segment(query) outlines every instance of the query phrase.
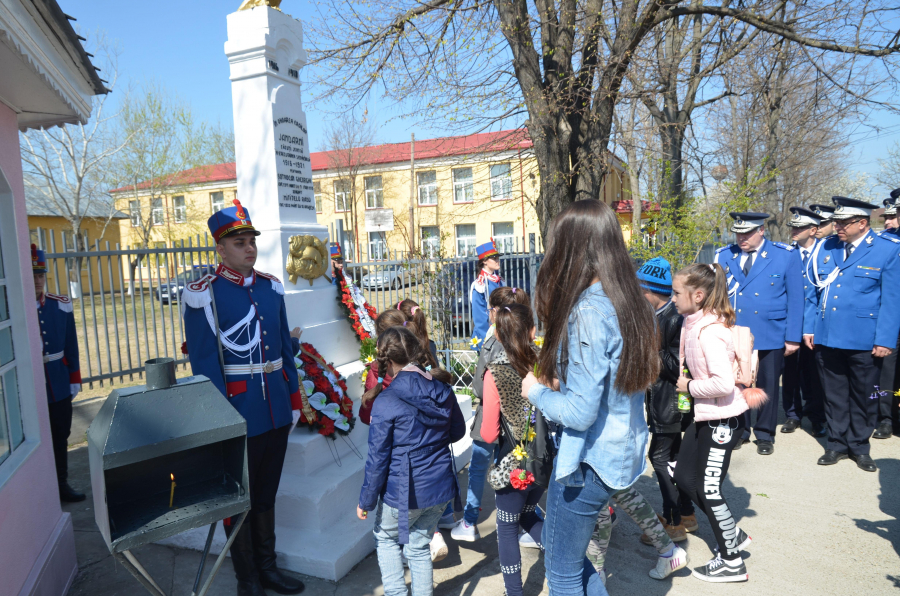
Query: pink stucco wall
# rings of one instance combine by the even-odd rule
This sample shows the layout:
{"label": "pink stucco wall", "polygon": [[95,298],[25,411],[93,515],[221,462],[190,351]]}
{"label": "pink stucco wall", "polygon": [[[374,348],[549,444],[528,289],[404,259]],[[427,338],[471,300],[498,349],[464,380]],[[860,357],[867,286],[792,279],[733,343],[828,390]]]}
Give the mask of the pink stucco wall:
{"label": "pink stucco wall", "polygon": [[[74,537],[70,516],[61,511],[51,444],[44,376],[42,368],[19,367],[18,375],[33,375],[34,395],[21,394],[21,400],[35,399],[39,422],[40,444],[9,480],[0,489],[0,589],[3,594],[19,594],[23,589],[44,594],[60,594],[68,585],[77,569],[74,550]],[[22,279],[31,279],[29,240],[16,115],[6,105],[0,104],[0,170],[12,189],[19,252],[4,251],[3,257],[7,270],[17,267],[24,273]],[[26,307],[25,314],[29,337],[40,338],[36,309]],[[43,362],[40,341],[33,341],[27,346],[16,346],[17,351],[30,350],[32,363]],[[7,291],[23,293],[25,305],[34,304],[33,287],[20,287],[16,284]]]}

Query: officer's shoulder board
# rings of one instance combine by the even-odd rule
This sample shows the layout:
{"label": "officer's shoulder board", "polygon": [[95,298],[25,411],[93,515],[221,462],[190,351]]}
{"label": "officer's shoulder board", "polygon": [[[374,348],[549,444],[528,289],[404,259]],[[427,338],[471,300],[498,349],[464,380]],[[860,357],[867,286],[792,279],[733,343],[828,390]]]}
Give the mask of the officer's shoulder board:
{"label": "officer's shoulder board", "polygon": [[73,304],[68,296],[56,295],[47,293],[45,296],[47,299],[51,299],[57,302],[59,310],[63,312],[69,313],[73,313]]}
{"label": "officer's shoulder board", "polygon": [[890,241],[896,244],[900,244],[900,238],[897,238],[894,234],[888,233],[881,233],[878,235],[881,239]]}
{"label": "officer's shoulder board", "polygon": [[727,250],[731,250],[731,248],[735,245],[727,245],[717,249],[715,252],[717,254]]}
{"label": "officer's shoulder board", "polygon": [[785,243],[777,242],[773,242],[774,245],[780,248],[784,249],[788,251],[792,251],[796,248],[794,246],[783,244]]}
{"label": "officer's shoulder board", "polygon": [[268,280],[271,282],[272,287],[278,294],[283,296],[285,293],[284,287],[281,281],[276,277],[272,275],[265,273],[257,271],[258,276]]}
{"label": "officer's shoulder board", "polygon": [[214,273],[210,273],[194,282],[192,282],[186,285],[182,293],[182,301],[185,306],[199,309],[211,304],[212,298],[209,290],[210,286],[218,277]]}

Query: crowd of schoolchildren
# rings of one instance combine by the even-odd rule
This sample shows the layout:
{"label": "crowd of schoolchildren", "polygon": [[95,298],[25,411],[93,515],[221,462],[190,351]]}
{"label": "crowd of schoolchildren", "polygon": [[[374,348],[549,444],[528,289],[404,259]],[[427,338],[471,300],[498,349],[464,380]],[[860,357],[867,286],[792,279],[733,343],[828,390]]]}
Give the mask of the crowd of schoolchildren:
{"label": "crowd of schoolchildren", "polygon": [[[494,490],[499,561],[507,596],[523,595],[520,548],[541,548],[552,595],[606,595],[604,559],[613,525],[612,503],[635,520],[643,532],[641,540],[659,552],[649,576],[660,581],[688,564],[687,552],[676,544],[698,529],[697,509],[705,515],[716,538],[711,560],[693,570],[694,577],[711,582],[747,581],[748,575],[741,555],[751,538],[738,527],[721,490],[733,450],[741,441],[745,411],[765,397],[735,381],[743,356],[734,331],[735,314],[729,302],[724,271],[720,265],[691,265],[673,275],[665,259],[650,259],[635,273],[614,213],[600,201],[576,201],[552,222],[533,298],[520,288],[505,287],[499,273],[499,257],[492,243],[479,248],[480,273],[471,290],[478,354],[473,388],[480,403],[470,430],[428,335],[426,314],[409,298],[382,312],[376,320],[377,356],[367,374],[359,419],[370,425],[366,468],[356,515],[361,519],[374,514],[377,555],[386,596],[408,595],[403,566],[410,568],[412,595],[432,595],[434,563],[449,553],[440,529],[449,529],[452,540],[478,541],[477,523],[486,481]],[[649,458],[658,479],[663,506],[659,516],[633,485],[645,468],[649,434]],[[470,432],[474,441],[464,504],[450,445]],[[541,349],[535,344],[536,318],[544,330]]]}

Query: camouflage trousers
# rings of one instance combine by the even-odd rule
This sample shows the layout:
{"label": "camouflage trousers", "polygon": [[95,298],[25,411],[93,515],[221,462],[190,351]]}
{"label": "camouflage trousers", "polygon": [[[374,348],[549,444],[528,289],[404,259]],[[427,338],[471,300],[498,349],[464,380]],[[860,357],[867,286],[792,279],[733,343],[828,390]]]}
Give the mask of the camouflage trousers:
{"label": "camouflage trousers", "polygon": [[[643,496],[632,487],[612,493],[609,501],[616,504],[619,508],[627,513],[650,539],[657,551],[662,554],[670,550],[672,542],[661,523],[656,513]],[[592,537],[587,549],[586,556],[599,573],[603,567],[612,531],[611,518],[608,507],[603,509],[598,517]]]}

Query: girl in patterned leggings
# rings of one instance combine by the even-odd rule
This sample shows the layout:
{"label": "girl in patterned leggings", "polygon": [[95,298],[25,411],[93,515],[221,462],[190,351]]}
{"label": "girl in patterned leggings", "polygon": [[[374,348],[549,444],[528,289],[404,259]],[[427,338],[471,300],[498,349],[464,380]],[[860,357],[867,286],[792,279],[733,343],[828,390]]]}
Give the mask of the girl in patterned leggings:
{"label": "girl in patterned leggings", "polygon": [[[512,304],[498,309],[495,315],[495,334],[504,349],[487,367],[484,378],[483,393],[483,419],[480,433],[484,441],[490,443],[499,438],[498,462],[534,440],[534,425],[541,414],[521,396],[521,380],[534,368],[538,353],[533,342],[535,331],[531,308],[525,305]],[[522,596],[521,559],[518,535],[520,525],[540,545],[543,522],[534,512],[550,478],[551,469],[549,464],[540,471],[528,472],[524,483],[516,477],[512,483],[496,491],[496,514],[499,558],[507,596]],[[535,455],[539,461],[547,453],[536,453],[533,446],[546,444],[540,441],[528,447],[530,457]]]}

